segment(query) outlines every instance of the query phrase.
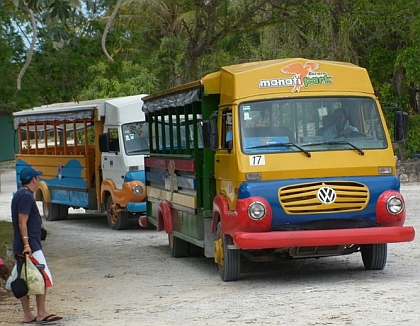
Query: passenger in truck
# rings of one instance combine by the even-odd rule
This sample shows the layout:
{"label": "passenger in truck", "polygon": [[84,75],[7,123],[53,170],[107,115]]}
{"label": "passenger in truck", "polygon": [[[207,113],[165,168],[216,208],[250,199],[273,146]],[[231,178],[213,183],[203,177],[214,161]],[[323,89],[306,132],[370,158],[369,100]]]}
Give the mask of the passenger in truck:
{"label": "passenger in truck", "polygon": [[227,132],[226,137],[226,148],[231,149],[232,149],[233,145],[233,137],[232,132],[231,130]]}
{"label": "passenger in truck", "polygon": [[320,127],[318,131],[317,136],[323,136],[324,132],[330,127],[334,125],[334,119],[333,115],[330,114],[328,115],[323,116],[322,121],[322,127]]}
{"label": "passenger in truck", "polygon": [[328,140],[345,137],[351,137],[353,133],[358,133],[358,129],[348,123],[348,119],[347,112],[342,108],[337,108],[334,112],[334,125],[326,129],[323,134],[323,139]]}

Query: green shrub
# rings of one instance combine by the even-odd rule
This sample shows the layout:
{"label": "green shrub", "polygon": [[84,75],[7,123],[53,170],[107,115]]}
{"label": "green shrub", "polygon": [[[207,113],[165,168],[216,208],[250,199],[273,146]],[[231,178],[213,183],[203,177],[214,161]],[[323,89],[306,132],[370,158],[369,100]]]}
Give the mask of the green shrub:
{"label": "green shrub", "polygon": [[408,135],[407,139],[403,142],[403,146],[406,159],[407,158],[412,158],[420,149],[420,115],[418,114],[410,114],[409,117],[409,128]]}
{"label": "green shrub", "polygon": [[0,221],[0,256],[4,261],[8,261],[10,257],[6,257],[7,252],[6,249],[6,245],[12,246],[13,240],[13,227],[11,222],[4,221]]}
{"label": "green shrub", "polygon": [[[407,97],[398,96],[392,89],[390,84],[381,86],[379,90],[383,112],[385,117],[387,126],[390,134],[391,139],[393,139],[394,133],[394,125],[395,111],[400,110],[410,112],[410,105]],[[409,116],[409,120],[408,137],[402,144],[403,155],[398,155],[401,160],[413,158],[416,153],[420,151],[420,115],[416,113],[410,113]],[[396,103],[391,105],[383,103]],[[395,154],[401,154],[400,152]]]}

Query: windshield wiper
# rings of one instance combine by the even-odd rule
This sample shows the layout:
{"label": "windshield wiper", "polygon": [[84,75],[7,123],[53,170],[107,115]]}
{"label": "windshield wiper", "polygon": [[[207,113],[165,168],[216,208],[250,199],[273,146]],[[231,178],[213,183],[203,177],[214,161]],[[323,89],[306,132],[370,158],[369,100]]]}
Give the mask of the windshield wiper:
{"label": "windshield wiper", "polygon": [[268,144],[262,145],[254,146],[246,148],[247,149],[266,148],[275,147],[279,147],[283,146],[288,147],[294,147],[298,149],[307,155],[307,157],[311,157],[311,153],[307,151],[301,147],[293,143],[270,143],[272,144]]}
{"label": "windshield wiper", "polygon": [[344,144],[348,145],[354,149],[359,152],[360,155],[364,155],[364,151],[360,148],[349,142],[344,140],[340,140],[342,141],[329,141],[312,143],[304,145],[305,146],[310,146],[329,145],[337,145]]}

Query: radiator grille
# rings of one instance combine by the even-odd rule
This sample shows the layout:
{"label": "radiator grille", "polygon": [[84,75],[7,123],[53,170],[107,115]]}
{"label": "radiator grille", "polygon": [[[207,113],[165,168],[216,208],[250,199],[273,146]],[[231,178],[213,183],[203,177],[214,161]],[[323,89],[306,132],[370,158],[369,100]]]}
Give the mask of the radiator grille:
{"label": "radiator grille", "polygon": [[[298,214],[346,212],[358,211],[364,209],[369,201],[369,193],[368,189],[365,185],[355,182],[337,181],[331,182],[319,182],[300,184],[283,187],[279,189],[278,195],[280,203],[284,210],[288,214]],[[333,189],[336,195],[335,201],[329,204],[322,203],[318,197],[319,188],[327,187]]]}

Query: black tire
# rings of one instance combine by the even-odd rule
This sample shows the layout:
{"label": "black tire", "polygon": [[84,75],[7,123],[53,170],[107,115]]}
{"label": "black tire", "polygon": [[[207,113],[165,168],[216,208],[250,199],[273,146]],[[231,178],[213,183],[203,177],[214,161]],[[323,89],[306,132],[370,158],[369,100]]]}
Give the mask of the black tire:
{"label": "black tire", "polygon": [[361,247],[361,251],[362,259],[365,269],[370,270],[380,270],[384,269],[387,261],[387,243],[383,244],[378,244],[364,245]]}
{"label": "black tire", "polygon": [[191,243],[188,243],[187,252],[188,252],[188,256],[193,257],[200,257],[204,256],[204,248],[197,246]]}
{"label": "black tire", "polygon": [[126,228],[128,224],[128,213],[124,211],[119,210],[117,206],[113,201],[112,196],[107,197],[107,218],[108,224],[112,230],[121,230]]}
{"label": "black tire", "polygon": [[59,219],[59,206],[60,205],[49,202],[46,202],[44,198],[45,197],[42,197],[42,201],[43,213],[44,218],[48,221],[55,221]]}
{"label": "black tire", "polygon": [[59,220],[67,220],[68,218],[68,212],[69,206],[65,205],[59,205]]}
{"label": "black tire", "polygon": [[237,249],[229,249],[228,246],[227,236],[222,236],[221,233],[220,223],[219,221],[218,230],[218,239],[222,238],[223,256],[221,260],[218,264],[219,269],[219,273],[223,281],[226,282],[235,281],[239,279],[240,273],[240,251]]}
{"label": "black tire", "polygon": [[182,239],[178,238],[171,234],[168,234],[168,239],[172,257],[179,258],[188,256],[188,242]]}

